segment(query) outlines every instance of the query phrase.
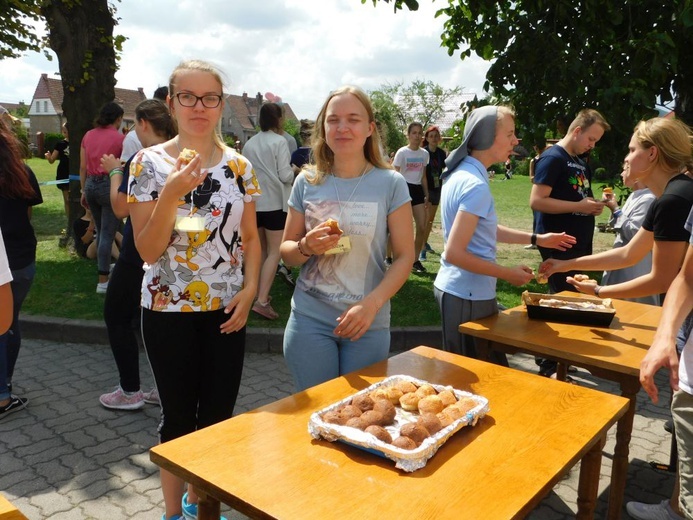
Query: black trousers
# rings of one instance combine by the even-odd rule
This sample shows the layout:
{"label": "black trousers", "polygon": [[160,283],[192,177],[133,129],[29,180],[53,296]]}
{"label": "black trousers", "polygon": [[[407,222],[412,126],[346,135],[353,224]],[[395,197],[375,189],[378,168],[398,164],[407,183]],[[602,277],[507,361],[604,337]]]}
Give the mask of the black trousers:
{"label": "black trousers", "polygon": [[110,344],[119,374],[120,386],[125,392],[135,392],[140,390],[139,359],[139,345],[136,334],[140,316],[140,304],[143,267],[118,260],[114,267],[110,277],[104,305],[104,318],[107,328]]}
{"label": "black trousers", "polygon": [[232,416],[240,385],[243,366],[246,329],[230,334],[221,334],[219,326],[229,318],[222,310],[203,312],[159,312],[142,309],[142,334],[147,355],[154,375],[162,406],[162,418],[159,428],[160,442],[165,442],[222,421]]}

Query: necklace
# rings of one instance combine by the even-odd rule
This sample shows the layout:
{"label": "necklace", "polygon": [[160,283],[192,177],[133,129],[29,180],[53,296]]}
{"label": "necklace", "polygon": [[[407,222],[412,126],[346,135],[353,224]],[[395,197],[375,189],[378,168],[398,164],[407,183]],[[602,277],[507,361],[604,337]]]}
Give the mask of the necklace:
{"label": "necklace", "polygon": [[333,183],[337,199],[340,209],[338,220],[338,222],[342,223],[342,214],[345,206],[347,206],[351,201],[362,180],[366,174],[366,170],[370,164],[367,161],[364,168],[359,176],[359,179],[351,194],[345,204],[343,205],[340,199],[338,191],[334,173],[332,173]]}

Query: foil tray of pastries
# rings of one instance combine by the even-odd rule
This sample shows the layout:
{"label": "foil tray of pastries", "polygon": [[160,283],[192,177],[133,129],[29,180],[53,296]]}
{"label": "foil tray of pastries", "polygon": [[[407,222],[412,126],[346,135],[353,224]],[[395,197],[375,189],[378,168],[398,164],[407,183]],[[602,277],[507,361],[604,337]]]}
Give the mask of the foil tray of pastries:
{"label": "foil tray of pastries", "polygon": [[584,295],[575,297],[562,295],[534,293],[526,291],[522,292],[522,300],[526,307],[529,318],[550,321],[608,327],[615,316],[615,310],[610,298],[602,299],[597,297]]}
{"label": "foil tray of pastries", "polygon": [[425,466],[427,462],[448,439],[464,426],[474,425],[489,412],[489,406],[487,398],[446,386],[433,384],[405,375],[396,375],[387,378],[357,393],[312,414],[309,423],[309,433],[316,439],[323,438],[329,441],[340,441],[397,462],[395,467],[411,473]]}

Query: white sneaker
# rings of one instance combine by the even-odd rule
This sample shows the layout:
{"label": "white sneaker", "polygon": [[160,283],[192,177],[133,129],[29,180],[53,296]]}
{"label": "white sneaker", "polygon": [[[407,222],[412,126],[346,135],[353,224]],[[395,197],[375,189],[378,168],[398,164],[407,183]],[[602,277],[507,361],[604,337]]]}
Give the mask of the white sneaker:
{"label": "white sneaker", "polygon": [[105,294],[107,291],[108,285],[108,281],[100,283],[97,283],[96,292],[98,294]]}
{"label": "white sneaker", "polygon": [[645,503],[632,501],[627,503],[626,508],[629,515],[636,520],[684,520],[684,518],[672,510],[668,498],[656,504],[647,504]]}

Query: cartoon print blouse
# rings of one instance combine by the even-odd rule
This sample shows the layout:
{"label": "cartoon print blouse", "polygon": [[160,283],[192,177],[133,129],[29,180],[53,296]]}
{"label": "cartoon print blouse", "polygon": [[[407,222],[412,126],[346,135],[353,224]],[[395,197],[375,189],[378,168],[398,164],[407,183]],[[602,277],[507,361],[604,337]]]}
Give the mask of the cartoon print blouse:
{"label": "cartoon print blouse", "polygon": [[[245,203],[260,195],[261,191],[251,164],[234,150],[226,148],[221,161],[211,168],[203,184],[180,200],[177,212],[177,221],[192,215],[197,222],[204,222],[204,226],[188,226],[184,232],[185,226],[177,224],[172,232],[168,246],[157,262],[151,265],[145,264],[141,303],[143,308],[165,312],[194,312],[218,310],[226,306],[243,285],[243,252],[240,231],[240,225]],[[156,200],[177,160],[165,152],[161,144],[138,152],[131,165],[128,203],[147,202]]]}

